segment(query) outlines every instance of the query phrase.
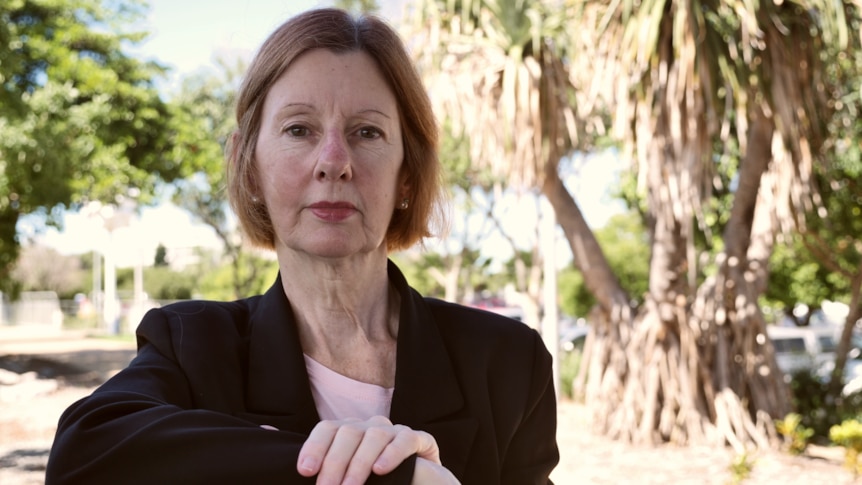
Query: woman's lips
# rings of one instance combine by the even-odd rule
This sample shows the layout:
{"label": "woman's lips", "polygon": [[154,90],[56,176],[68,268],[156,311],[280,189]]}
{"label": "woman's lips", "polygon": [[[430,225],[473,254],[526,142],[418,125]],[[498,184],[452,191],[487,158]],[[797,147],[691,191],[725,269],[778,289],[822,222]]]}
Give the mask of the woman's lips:
{"label": "woman's lips", "polygon": [[317,217],[322,220],[329,222],[339,222],[348,218],[356,212],[356,208],[352,204],[345,202],[318,202],[309,206],[310,211]]}

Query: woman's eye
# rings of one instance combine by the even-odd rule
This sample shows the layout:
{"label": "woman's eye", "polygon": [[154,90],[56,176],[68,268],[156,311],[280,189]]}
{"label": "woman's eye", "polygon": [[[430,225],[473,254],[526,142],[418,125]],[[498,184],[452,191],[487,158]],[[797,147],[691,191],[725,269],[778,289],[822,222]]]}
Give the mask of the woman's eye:
{"label": "woman's eye", "polygon": [[358,129],[358,134],[361,138],[372,139],[381,137],[382,133],[378,129],[371,127],[366,127]]}
{"label": "woman's eye", "polygon": [[285,128],[285,132],[292,136],[296,137],[300,137],[307,136],[309,132],[308,128],[300,125],[293,125]]}

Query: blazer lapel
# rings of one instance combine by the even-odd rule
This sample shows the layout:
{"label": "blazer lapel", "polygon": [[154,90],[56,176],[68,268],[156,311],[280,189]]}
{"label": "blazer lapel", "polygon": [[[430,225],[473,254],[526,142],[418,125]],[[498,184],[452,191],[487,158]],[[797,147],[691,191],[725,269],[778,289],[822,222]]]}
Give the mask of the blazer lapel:
{"label": "blazer lapel", "polygon": [[269,421],[259,424],[269,424],[280,429],[287,429],[308,434],[319,420],[311,392],[300,343],[292,312],[284,292],[280,273],[275,283],[260,299],[258,307],[251,314],[249,346],[248,376],[246,394],[246,418]]}
{"label": "blazer lapel", "polygon": [[390,280],[401,294],[401,303],[396,363],[396,378],[390,417],[393,422],[407,425],[414,429],[426,431],[434,436],[440,448],[442,463],[457,476],[461,476],[468,459],[478,425],[478,420],[465,414],[465,398],[460,388],[459,381],[440,332],[423,298],[409,287],[398,269],[390,261],[389,274]]}

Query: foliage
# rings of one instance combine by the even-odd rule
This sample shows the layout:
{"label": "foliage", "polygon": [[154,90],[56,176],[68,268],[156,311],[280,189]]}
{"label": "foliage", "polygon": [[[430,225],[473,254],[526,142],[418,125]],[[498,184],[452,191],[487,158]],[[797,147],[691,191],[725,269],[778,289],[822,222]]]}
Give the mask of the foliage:
{"label": "foliage", "polygon": [[[222,243],[225,255],[230,260],[232,291],[224,298],[233,299],[261,292],[260,278],[266,276],[256,273],[262,267],[254,256],[249,255],[237,226],[229,210],[226,189],[226,176],[224,152],[229,138],[236,127],[232,109],[237,88],[246,66],[242,59],[231,63],[223,59],[218,61],[218,72],[202,72],[184,79],[180,92],[171,103],[173,143],[174,148],[170,156],[176,163],[187,165],[194,175],[175,184],[174,202],[191,213],[196,219],[211,227]],[[202,290],[209,294],[221,293],[221,279],[215,286]]]}
{"label": "foliage", "polygon": [[[768,305],[784,309],[788,317],[792,317],[792,309],[798,304],[806,304],[812,312],[825,300],[849,302],[853,289],[852,283],[859,273],[862,262],[862,186],[858,179],[862,173],[862,161],[859,157],[859,147],[849,138],[862,132],[862,122],[855,121],[847,127],[856,131],[852,134],[846,129],[839,132],[840,137],[830,141],[833,159],[831,163],[818,164],[815,169],[820,205],[813,207],[801,227],[801,231],[787,236],[784,244],[776,247],[770,259],[770,283],[765,295]],[[846,97],[845,109],[851,100],[856,111],[862,110],[858,93]],[[847,122],[846,115],[838,114],[834,122],[843,126]],[[857,82],[862,82],[861,75]]]}
{"label": "foliage", "polygon": [[[623,288],[635,298],[635,304],[640,304],[647,289],[649,265],[649,246],[646,233],[639,216],[633,213],[614,215],[603,228],[596,230],[596,236]],[[573,316],[585,316],[595,304],[595,299],[584,283],[581,273],[573,268],[567,268],[561,271],[558,280],[560,307],[563,313]]]}
{"label": "foliage", "polygon": [[166,125],[169,115],[152,82],[164,71],[157,64],[140,61],[126,54],[125,48],[144,39],[145,33],[128,30],[144,14],[144,6],[137,0],[103,2],[98,0],[10,0],[0,5],[0,63],[4,67],[0,79],[0,186],[0,281],[7,282],[6,274],[18,253],[16,223],[20,215],[42,211],[51,223],[58,223],[59,207],[78,207],[91,199],[111,203],[134,187],[144,203],[157,181],[174,179],[182,174],[182,167],[161,156],[169,149]]}
{"label": "foliage", "polygon": [[274,282],[278,273],[278,266],[276,261],[261,257],[253,253],[245,252],[239,266],[239,277],[248,282],[245,287],[246,293],[237,296],[234,281],[237,269],[231,264],[220,265],[202,276],[198,283],[200,297],[213,300],[230,300],[264,293]]}
{"label": "foliage", "polygon": [[737,484],[744,483],[746,479],[750,476],[755,464],[754,458],[747,451],[737,454],[734,458],[729,468],[732,476],[732,482],[730,483]]}
{"label": "foliage", "polygon": [[157,267],[161,267],[168,266],[167,255],[167,248],[163,244],[159,243],[156,249],[155,253],[153,266]]}
{"label": "foliage", "polygon": [[842,420],[851,419],[862,415],[862,390],[848,395],[841,395],[836,398],[831,397],[827,392],[829,383],[810,372],[800,372],[791,376],[790,385],[794,412],[800,416],[800,426],[814,431],[809,441],[826,441],[829,437],[829,431],[831,427],[839,424]]}
{"label": "foliage", "polygon": [[446,254],[436,251],[411,251],[390,255],[391,259],[399,266],[409,283],[422,294],[452,301],[472,300],[470,295],[487,291],[494,292],[501,289],[505,283],[495,284],[500,278],[487,273],[491,260],[481,256],[478,250],[463,248]]}
{"label": "foliage", "polygon": [[[205,251],[201,251],[199,264],[189,266],[177,271],[167,266],[155,266],[143,268],[144,290],[150,298],[158,300],[172,300],[194,298],[202,298],[216,300],[232,300],[236,298],[233,280],[234,268],[233,263],[222,258],[214,258]],[[277,263],[273,260],[253,253],[245,252],[241,264],[241,277],[247,278],[251,274],[255,275],[248,287],[248,292],[245,297],[265,292],[275,280],[278,270]],[[117,290],[129,294],[134,290],[134,268],[117,268]]]}
{"label": "foliage", "polygon": [[779,434],[783,436],[789,452],[794,455],[801,455],[807,447],[810,439],[815,431],[802,425],[802,416],[796,413],[789,413],[784,419],[776,421],[776,429]]}
{"label": "foliage", "polygon": [[565,24],[571,13],[557,2],[508,0],[422,0],[413,11],[411,39],[419,68],[425,78],[439,117],[451,123],[453,133],[466,135],[470,142],[470,158],[474,165],[489,169],[494,176],[506,179],[512,188],[531,189],[543,178],[545,162],[555,163],[570,151],[578,136],[577,115],[573,106],[575,94],[564,63],[569,36]]}
{"label": "foliage", "polygon": [[[807,305],[812,311],[818,308],[824,300],[830,300],[838,296],[841,285],[846,292],[846,282],[843,282],[826,267],[813,259],[811,254],[802,244],[797,234],[787,236],[785,244],[777,245],[770,258],[770,276],[769,285],[764,295],[764,304],[777,310],[782,310],[787,318],[796,318],[793,314],[794,307],[799,304]],[[800,320],[799,324],[806,323]]]}
{"label": "foliage", "polygon": [[442,284],[429,273],[428,269],[433,263],[433,258],[441,257],[435,253],[417,254],[409,254],[405,252],[389,255],[393,261],[402,271],[408,283],[420,293],[427,296],[442,298],[445,291]]}
{"label": "foliage", "polygon": [[[851,348],[851,327],[862,314],[862,205],[862,186],[859,182],[862,169],[858,139],[862,124],[858,116],[862,106],[862,75],[862,49],[857,48],[839,52],[825,68],[825,76],[831,81],[828,99],[832,115],[825,120],[829,136],[822,145],[823,162],[813,166],[813,179],[817,197],[796,220],[797,232],[774,251],[770,260],[771,272],[770,284],[765,297],[785,309],[785,314],[800,324],[807,324],[813,312],[819,308],[823,299],[847,303],[851,311],[845,323],[846,327],[837,346],[828,399],[836,400],[840,399],[844,368]],[[791,311],[800,303],[807,305],[809,312],[800,318]]]}
{"label": "foliage", "polygon": [[443,120],[440,143],[441,163],[443,167],[444,185],[449,188],[451,219],[447,227],[440,230],[440,241],[434,243],[436,247],[433,251],[423,247],[394,256],[410,281],[422,294],[435,296],[452,301],[473,301],[476,293],[497,292],[505,283],[496,285],[494,280],[500,280],[489,273],[489,267],[492,262],[480,249],[495,228],[505,240],[506,236],[500,220],[506,215],[499,213],[502,180],[491,175],[489,170],[473,165],[469,155],[469,141],[462,135],[455,135],[448,120]]}
{"label": "foliage", "polygon": [[574,397],[574,381],[578,374],[582,360],[582,351],[578,349],[560,353],[559,366],[559,371],[560,385],[559,396],[571,399]]}
{"label": "foliage", "polygon": [[24,247],[12,273],[14,280],[19,283],[21,291],[55,291],[60,299],[72,299],[75,294],[89,292],[84,285],[88,282],[89,274],[80,257],[60,254],[57,250],[44,246],[35,245]]}
{"label": "foliage", "polygon": [[802,371],[791,375],[790,387],[792,398],[792,406],[795,412],[801,417],[800,426],[813,429],[813,437],[820,438],[827,436],[829,427],[837,423],[838,417],[838,412],[835,401],[826,401],[827,391],[827,384],[810,371]]}
{"label": "foliage", "polygon": [[175,271],[166,266],[154,266],[156,267],[145,268],[143,278],[144,286],[144,290],[151,299],[163,301],[166,300],[182,300],[192,298],[195,292],[195,288],[197,283],[195,276],[188,271]]}
{"label": "foliage", "polygon": [[829,436],[834,443],[845,447],[845,466],[857,476],[862,472],[862,461],[860,461],[860,454],[862,454],[862,423],[858,418],[845,420],[839,425],[831,426]]}

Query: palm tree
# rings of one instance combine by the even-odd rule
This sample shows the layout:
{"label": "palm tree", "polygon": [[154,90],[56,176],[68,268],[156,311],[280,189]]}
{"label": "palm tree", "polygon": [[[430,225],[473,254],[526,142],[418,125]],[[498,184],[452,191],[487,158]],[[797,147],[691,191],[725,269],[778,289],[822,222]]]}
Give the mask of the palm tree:
{"label": "palm tree", "polygon": [[[571,7],[540,2],[527,2],[516,0],[423,0],[414,11],[409,37],[420,68],[425,75],[436,109],[450,126],[455,135],[463,133],[469,139],[471,160],[478,166],[491,171],[491,176],[507,180],[511,189],[520,192],[540,192],[548,198],[583,270],[591,274],[585,281],[592,292],[622,308],[627,300],[577,204],[560,179],[557,164],[579,144],[583,147],[587,138],[594,135],[592,127],[603,127],[602,123],[583,124],[585,117],[579,114],[575,102],[578,95],[568,69],[565,50],[569,44],[565,23],[571,16]],[[541,293],[537,284],[523,284],[523,288],[534,314],[525,316],[526,321],[537,323]],[[544,263],[537,257],[531,260],[531,282]]]}
{"label": "palm tree", "polygon": [[[593,388],[592,402],[602,403],[616,434],[647,442],[656,430],[662,438],[683,441],[724,441],[742,450],[748,444],[768,446],[771,422],[789,412],[789,401],[776,364],[757,302],[768,280],[766,264],[778,230],[793,227],[793,218],[814,202],[809,184],[830,109],[822,92],[824,54],[836,52],[847,43],[845,11],[835,12],[830,4],[815,2],[776,3],[647,1],[632,11],[623,6],[599,6],[604,24],[597,27],[611,46],[612,69],[598,79],[617,79],[618,107],[616,121],[626,127],[618,132],[630,144],[644,182],[653,244],[648,298],[631,341],[623,343],[628,354],[641,356],[619,372],[608,367],[599,373],[602,379],[619,379],[619,389]],[[702,224],[705,203],[711,193],[717,159],[736,146],[739,152],[732,206],[720,237],[720,250],[705,261],[695,246],[696,234],[711,229]],[[610,402],[622,394],[625,412]],[[727,151],[716,153],[716,144]]]}
{"label": "palm tree", "polygon": [[[590,286],[594,293],[603,293],[609,285],[600,282],[616,280],[579,208],[560,180],[557,168],[561,159],[570,154],[578,142],[591,134],[590,125],[580,123],[585,117],[578,113],[575,103],[576,91],[565,62],[566,23],[571,14],[569,8],[553,8],[545,2],[526,2],[515,0],[453,1],[425,0],[414,10],[412,45],[439,113],[445,113],[454,131],[466,133],[470,141],[470,153],[474,162],[504,176],[512,187],[521,190],[539,189],[552,202],[557,217],[575,251],[575,256],[592,275]],[[624,295],[607,294],[605,300],[626,302]]]}
{"label": "palm tree", "polygon": [[[424,41],[415,44],[435,100],[452,123],[469,135],[474,161],[508,174],[515,186],[538,188],[549,200],[572,249],[575,263],[598,303],[591,317],[595,333],[589,346],[580,387],[593,411],[598,429],[612,436],[639,442],[670,440],[683,443],[722,442],[738,447],[771,445],[771,421],[789,412],[787,391],[780,377],[757,302],[767,282],[766,264],[778,229],[792,227],[792,215],[813,201],[808,181],[822,141],[824,124],[816,115],[828,113],[820,67],[826,54],[847,43],[850,6],[835,11],[831,3],[814,1],[752,2],[684,1],[599,2],[425,1],[418,11]],[[614,129],[636,162],[636,173],[644,195],[651,248],[649,292],[642,307],[632,308],[575,202],[558,177],[558,162],[575,148],[589,150],[588,137],[605,126],[596,107],[604,100],[615,107]],[[704,221],[705,205],[719,177],[716,159],[738,162],[729,216],[716,238],[720,250],[707,251],[698,242],[715,229]]]}

